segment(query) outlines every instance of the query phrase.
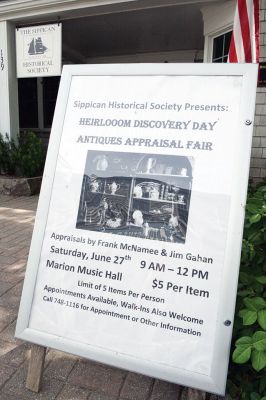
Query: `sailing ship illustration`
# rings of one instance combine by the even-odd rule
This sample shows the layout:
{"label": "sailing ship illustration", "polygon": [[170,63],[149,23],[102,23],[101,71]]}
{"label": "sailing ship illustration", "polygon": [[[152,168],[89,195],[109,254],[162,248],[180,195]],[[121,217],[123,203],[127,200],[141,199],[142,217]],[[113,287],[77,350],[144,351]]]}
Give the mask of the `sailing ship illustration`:
{"label": "sailing ship illustration", "polygon": [[28,55],[44,54],[48,49],[47,47],[43,45],[41,37],[37,37],[39,38],[33,38],[29,45]]}

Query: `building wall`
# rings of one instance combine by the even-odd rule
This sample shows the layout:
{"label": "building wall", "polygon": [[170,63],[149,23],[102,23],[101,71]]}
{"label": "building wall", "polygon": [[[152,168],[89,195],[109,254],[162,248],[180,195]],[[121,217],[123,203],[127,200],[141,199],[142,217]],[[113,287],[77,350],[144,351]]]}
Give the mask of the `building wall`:
{"label": "building wall", "polygon": [[[255,124],[253,136],[251,165],[250,172],[250,177],[255,181],[260,181],[264,178],[266,178],[266,87],[258,87],[257,90],[256,106],[255,117]],[[266,62],[266,0],[260,0],[260,62]]]}

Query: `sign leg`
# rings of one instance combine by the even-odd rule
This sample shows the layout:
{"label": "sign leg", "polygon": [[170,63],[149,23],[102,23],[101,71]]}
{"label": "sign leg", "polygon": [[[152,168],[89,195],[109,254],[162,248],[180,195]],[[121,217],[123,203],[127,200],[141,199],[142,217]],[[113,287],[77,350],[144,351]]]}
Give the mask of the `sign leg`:
{"label": "sign leg", "polygon": [[205,400],[206,398],[206,393],[195,389],[189,388],[188,391],[188,399],[191,400]]}
{"label": "sign leg", "polygon": [[41,384],[42,377],[45,357],[46,351],[46,347],[44,347],[36,345],[32,345],[29,365],[26,383],[26,388],[29,389],[34,392],[39,392]]}
{"label": "sign leg", "polygon": [[182,393],[182,395],[181,399],[184,400],[205,400],[206,398],[206,392],[205,392],[198,390],[190,388],[186,388]]}

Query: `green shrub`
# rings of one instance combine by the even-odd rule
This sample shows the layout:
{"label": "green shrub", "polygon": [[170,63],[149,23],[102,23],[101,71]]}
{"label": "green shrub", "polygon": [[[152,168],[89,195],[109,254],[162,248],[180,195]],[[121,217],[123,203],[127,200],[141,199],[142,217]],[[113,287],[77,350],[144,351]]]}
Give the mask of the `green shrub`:
{"label": "green shrub", "polygon": [[232,362],[229,368],[228,390],[232,399],[251,400],[266,400],[266,290],[266,186],[266,181],[255,188],[250,189],[247,200],[243,240],[239,281],[233,335]]}
{"label": "green shrub", "polygon": [[43,145],[41,140],[37,137],[35,133],[31,132],[27,132],[19,135],[18,139],[17,154],[17,165],[18,173],[26,177],[32,177],[42,175],[44,164],[45,158],[45,154]]}
{"label": "green shrub", "polygon": [[5,140],[0,133],[0,173],[2,174],[31,177],[42,175],[45,159],[45,151],[41,140],[32,132],[25,132],[18,135],[17,140],[9,139],[7,134]]}
{"label": "green shrub", "polygon": [[15,141],[9,139],[8,135],[7,134],[4,138],[0,133],[0,174],[3,174],[14,175],[16,171],[16,166],[17,150]]}

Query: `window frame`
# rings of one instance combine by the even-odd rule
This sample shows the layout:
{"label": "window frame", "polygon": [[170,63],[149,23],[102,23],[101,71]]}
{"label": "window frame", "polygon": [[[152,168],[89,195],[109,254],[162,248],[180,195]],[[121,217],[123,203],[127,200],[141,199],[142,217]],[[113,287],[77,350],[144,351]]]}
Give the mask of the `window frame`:
{"label": "window frame", "polygon": [[213,63],[213,57],[214,43],[214,39],[215,39],[220,36],[224,35],[229,32],[232,31],[233,31],[233,25],[230,25],[230,26],[216,31],[206,37],[205,40],[204,58],[204,62]]}
{"label": "window frame", "polygon": [[[225,31],[221,34],[215,35],[212,37],[212,44],[211,49],[212,47],[211,58],[211,62],[214,63],[215,61],[213,60],[214,46],[214,40],[220,37],[224,36],[228,33],[232,32],[233,30],[234,29],[230,29]],[[220,58],[224,59],[223,58],[225,57],[224,53],[221,57],[216,58],[216,60]],[[224,62],[223,60],[222,62]],[[228,54],[227,55],[228,57]]]}
{"label": "window frame", "polygon": [[22,127],[19,123],[19,130],[22,131],[29,130],[33,130],[36,132],[41,132],[48,133],[51,131],[51,127],[45,127],[45,112],[44,108],[45,104],[44,97],[44,90],[43,86],[45,78],[50,78],[48,77],[33,77],[31,78],[17,78],[20,79],[36,79],[36,90],[37,112],[37,120],[38,126],[34,127]]}

